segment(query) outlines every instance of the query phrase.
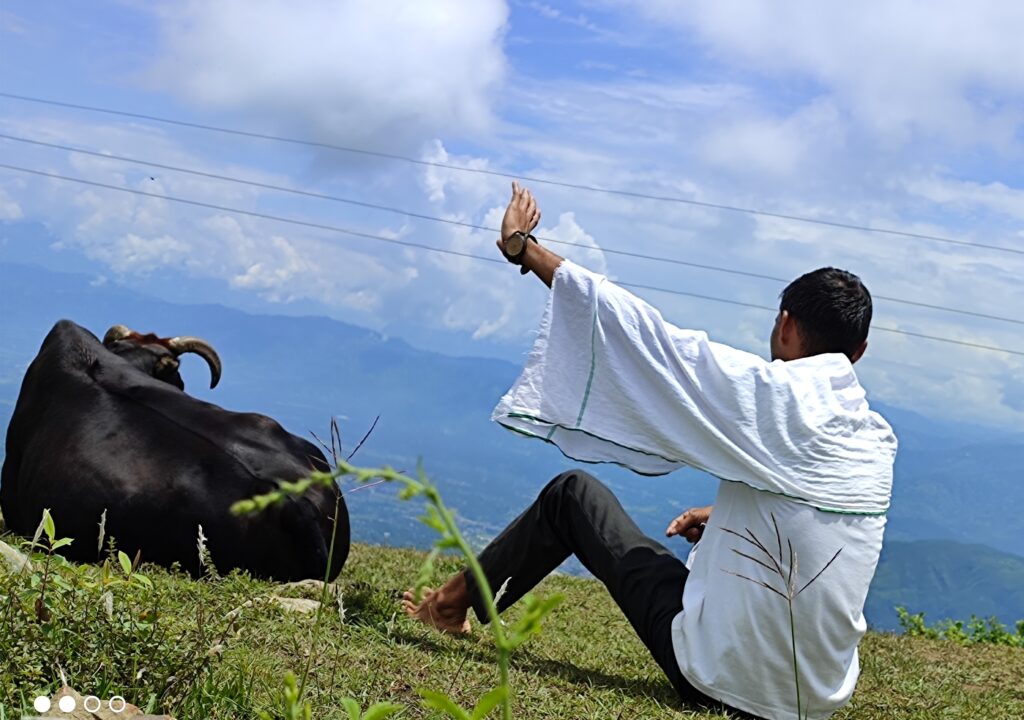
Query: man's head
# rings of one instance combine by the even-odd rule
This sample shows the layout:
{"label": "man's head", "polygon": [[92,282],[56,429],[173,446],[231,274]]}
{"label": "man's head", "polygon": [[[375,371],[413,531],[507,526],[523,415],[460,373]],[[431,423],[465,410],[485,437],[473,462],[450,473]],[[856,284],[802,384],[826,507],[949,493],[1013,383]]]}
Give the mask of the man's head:
{"label": "man's head", "polygon": [[825,353],[843,353],[854,363],[862,356],[867,346],[867,337],[872,314],[872,303],[870,293],[857,276],[846,271],[828,267],[807,273],[789,284],[781,294],[780,311],[771,335],[771,347],[772,359],[790,360]]}

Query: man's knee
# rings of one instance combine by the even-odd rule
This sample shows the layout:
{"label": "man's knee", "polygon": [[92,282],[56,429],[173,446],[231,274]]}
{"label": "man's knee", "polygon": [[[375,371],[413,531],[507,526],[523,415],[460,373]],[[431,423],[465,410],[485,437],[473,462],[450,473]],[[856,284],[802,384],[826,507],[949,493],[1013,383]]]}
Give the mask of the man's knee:
{"label": "man's knee", "polygon": [[603,490],[605,486],[598,479],[581,469],[573,469],[562,473],[553,478],[543,490],[543,494],[568,495],[578,497],[589,489],[598,488]]}

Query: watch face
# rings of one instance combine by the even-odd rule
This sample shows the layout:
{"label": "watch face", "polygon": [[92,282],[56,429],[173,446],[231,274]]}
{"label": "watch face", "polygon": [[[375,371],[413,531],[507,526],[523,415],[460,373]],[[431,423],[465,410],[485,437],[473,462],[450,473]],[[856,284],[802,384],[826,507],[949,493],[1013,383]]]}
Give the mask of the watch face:
{"label": "watch face", "polygon": [[515,233],[506,240],[504,246],[505,252],[512,257],[518,257],[523,251],[525,246],[526,238],[522,233]]}

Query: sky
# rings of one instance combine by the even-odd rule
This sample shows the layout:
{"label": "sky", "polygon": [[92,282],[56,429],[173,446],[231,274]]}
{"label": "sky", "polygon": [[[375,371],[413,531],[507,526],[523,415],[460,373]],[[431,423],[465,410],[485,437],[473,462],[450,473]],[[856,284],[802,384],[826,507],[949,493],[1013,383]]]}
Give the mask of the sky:
{"label": "sky", "polygon": [[[0,91],[309,141],[320,145],[291,144],[0,97],[0,133],[402,210],[419,217],[0,139],[0,163],[495,259],[494,232],[465,226],[498,227],[511,180],[458,167],[634,193],[608,193],[530,182],[544,215],[537,235],[559,252],[615,280],[774,308],[786,280],[826,264],[857,272],[876,297],[875,328],[858,372],[871,397],[942,419],[1019,429],[1024,418],[1024,357],[880,331],[882,327],[1023,351],[1019,322],[1024,316],[1024,91],[1024,4],[1002,2],[806,2],[584,0],[558,3],[494,0],[368,3],[343,0],[181,2],[0,0]],[[548,291],[511,267],[346,234],[0,169],[0,260],[14,256],[14,238],[35,237],[35,260],[177,301],[212,302],[261,312],[328,315],[451,354],[524,359],[536,331]],[[766,355],[772,312],[653,290],[636,291],[677,325],[707,330],[713,339]],[[1010,252],[638,197],[665,197],[998,246]],[[770,276],[774,281],[614,253],[624,251]],[[1016,319],[1016,324],[884,300],[878,295]],[[407,157],[419,163],[330,149],[325,144]]]}

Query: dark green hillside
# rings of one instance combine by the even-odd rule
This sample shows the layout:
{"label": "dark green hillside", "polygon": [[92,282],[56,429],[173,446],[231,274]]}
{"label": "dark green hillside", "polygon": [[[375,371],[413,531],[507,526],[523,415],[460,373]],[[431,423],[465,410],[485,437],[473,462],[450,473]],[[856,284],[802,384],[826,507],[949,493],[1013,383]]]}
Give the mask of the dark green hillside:
{"label": "dark green hillside", "polygon": [[890,629],[899,627],[894,606],[901,605],[914,614],[923,612],[929,622],[948,618],[966,620],[970,614],[985,618],[996,616],[1009,624],[1018,619],[1024,619],[1024,558],[1000,552],[986,546],[932,541],[886,542],[867,603],[866,614],[873,626]]}

